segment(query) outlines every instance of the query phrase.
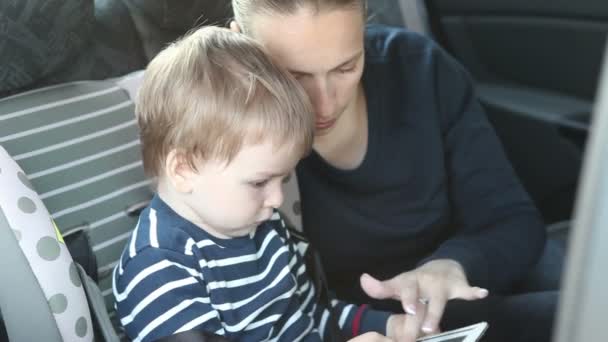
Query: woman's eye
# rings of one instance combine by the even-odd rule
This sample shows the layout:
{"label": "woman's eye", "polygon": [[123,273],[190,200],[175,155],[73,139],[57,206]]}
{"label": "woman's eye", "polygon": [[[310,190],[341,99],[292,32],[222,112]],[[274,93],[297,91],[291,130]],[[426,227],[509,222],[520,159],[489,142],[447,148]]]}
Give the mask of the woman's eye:
{"label": "woman's eye", "polygon": [[251,185],[256,188],[261,188],[265,186],[268,182],[268,180],[260,180],[262,181],[257,181],[251,182]]}
{"label": "woman's eye", "polygon": [[341,68],[337,70],[339,73],[343,73],[342,74],[351,72],[355,70],[355,66],[348,66],[350,67]]}

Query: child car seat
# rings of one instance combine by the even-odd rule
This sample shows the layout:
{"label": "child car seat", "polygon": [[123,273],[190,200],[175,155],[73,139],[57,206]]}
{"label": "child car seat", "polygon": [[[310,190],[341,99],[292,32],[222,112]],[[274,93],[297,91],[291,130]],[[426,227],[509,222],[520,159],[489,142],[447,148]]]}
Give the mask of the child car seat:
{"label": "child car seat", "polygon": [[[0,250],[2,254],[0,269],[0,305],[9,340],[16,341],[94,341],[95,329],[104,341],[118,341],[107,315],[104,304],[95,285],[72,259],[61,235],[50,215],[23,171],[1,146],[0,148],[0,229]],[[90,308],[94,314],[90,315]]]}

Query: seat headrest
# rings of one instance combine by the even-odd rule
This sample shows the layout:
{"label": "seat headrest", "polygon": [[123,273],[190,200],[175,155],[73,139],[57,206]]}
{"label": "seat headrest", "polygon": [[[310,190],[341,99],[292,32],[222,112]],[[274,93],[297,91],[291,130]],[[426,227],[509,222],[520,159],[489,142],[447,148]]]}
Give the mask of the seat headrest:
{"label": "seat headrest", "polygon": [[21,0],[17,1],[0,1],[0,23],[2,27],[0,33],[0,93],[7,93],[12,90],[23,88],[68,65],[83,49],[87,43],[95,22],[94,5],[94,0],[71,0],[57,1],[35,0]]}
{"label": "seat headrest", "polygon": [[232,17],[231,0],[212,1],[186,0],[177,1],[173,0],[157,0],[153,1],[145,0],[127,0],[135,6],[157,25],[160,28],[168,30],[176,30],[184,33],[196,26],[207,24],[225,24],[228,19]]}

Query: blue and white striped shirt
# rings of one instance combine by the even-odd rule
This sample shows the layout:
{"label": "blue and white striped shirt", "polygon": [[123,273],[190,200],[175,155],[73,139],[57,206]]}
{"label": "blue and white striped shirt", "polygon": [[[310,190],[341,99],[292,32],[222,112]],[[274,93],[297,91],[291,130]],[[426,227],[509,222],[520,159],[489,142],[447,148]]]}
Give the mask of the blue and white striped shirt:
{"label": "blue and white striped shirt", "polygon": [[[131,238],[114,270],[113,287],[118,317],[128,336],[135,341],[149,341],[180,332],[196,329],[224,336],[231,340],[250,341],[320,341],[327,337],[330,311],[321,303],[316,302],[315,289],[308,277],[303,259],[305,244],[294,242],[278,213],[258,227],[251,236],[228,239],[221,239],[214,237],[177,214],[156,195],[151,203],[142,213]],[[361,317],[360,333],[371,331],[384,333],[389,313],[365,309]],[[340,328],[350,335],[358,307],[338,301],[332,301]]]}

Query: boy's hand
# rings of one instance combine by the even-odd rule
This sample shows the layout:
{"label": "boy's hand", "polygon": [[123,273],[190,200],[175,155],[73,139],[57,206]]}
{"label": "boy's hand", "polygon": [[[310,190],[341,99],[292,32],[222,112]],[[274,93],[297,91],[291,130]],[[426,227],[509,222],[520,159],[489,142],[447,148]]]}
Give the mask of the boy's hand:
{"label": "boy's hand", "polygon": [[406,336],[406,325],[405,323],[407,319],[414,319],[414,317],[409,317],[405,314],[394,314],[389,317],[387,324],[386,330],[387,334],[387,337],[397,342],[411,341],[415,340],[417,336]]}
{"label": "boy's hand", "polygon": [[384,336],[378,333],[374,332],[370,332],[363,334],[348,340],[348,342],[394,342],[394,340],[390,338]]}

